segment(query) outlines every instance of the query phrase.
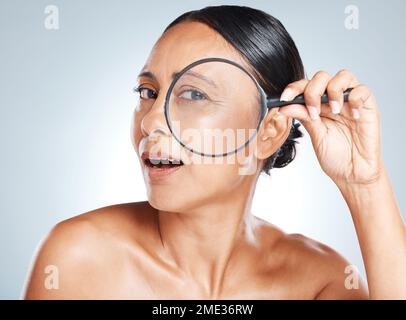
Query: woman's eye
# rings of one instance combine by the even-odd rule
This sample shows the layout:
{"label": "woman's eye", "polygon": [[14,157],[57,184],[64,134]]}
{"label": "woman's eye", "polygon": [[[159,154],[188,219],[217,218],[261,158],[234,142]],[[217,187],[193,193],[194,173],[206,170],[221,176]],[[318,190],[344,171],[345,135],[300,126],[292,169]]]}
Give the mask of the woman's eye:
{"label": "woman's eye", "polygon": [[196,90],[189,90],[182,92],[180,96],[182,98],[190,100],[202,100],[206,99],[206,96],[202,93]]}
{"label": "woman's eye", "polygon": [[139,94],[141,99],[155,99],[157,97],[157,93],[153,90],[149,88],[144,87],[140,87],[136,89],[135,89]]}

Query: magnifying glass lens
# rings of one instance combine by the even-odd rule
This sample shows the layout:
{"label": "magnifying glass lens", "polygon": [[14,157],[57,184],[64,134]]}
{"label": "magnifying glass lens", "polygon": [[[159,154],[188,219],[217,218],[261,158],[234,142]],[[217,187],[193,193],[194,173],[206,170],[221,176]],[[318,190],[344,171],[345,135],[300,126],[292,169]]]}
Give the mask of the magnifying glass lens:
{"label": "magnifying glass lens", "polygon": [[253,77],[243,68],[224,61],[206,61],[193,64],[183,69],[173,81],[168,92],[165,105],[165,112],[168,124],[174,137],[187,149],[198,154],[208,156],[224,156],[235,152],[244,147],[255,135],[264,114],[265,103],[265,95]]}

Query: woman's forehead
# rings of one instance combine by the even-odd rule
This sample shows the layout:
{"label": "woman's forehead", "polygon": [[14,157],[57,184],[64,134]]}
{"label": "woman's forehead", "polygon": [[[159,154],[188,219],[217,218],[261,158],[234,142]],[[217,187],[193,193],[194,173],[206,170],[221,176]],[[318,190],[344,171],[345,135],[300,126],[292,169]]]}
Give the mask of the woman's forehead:
{"label": "woman's forehead", "polygon": [[171,79],[173,74],[179,71],[191,63],[204,58],[213,57],[219,57],[231,60],[246,66],[246,64],[237,50],[232,47],[222,36],[209,27],[202,23],[194,22],[183,22],[168,30],[157,42],[153,48],[141,72],[147,71],[153,74],[157,80]]}

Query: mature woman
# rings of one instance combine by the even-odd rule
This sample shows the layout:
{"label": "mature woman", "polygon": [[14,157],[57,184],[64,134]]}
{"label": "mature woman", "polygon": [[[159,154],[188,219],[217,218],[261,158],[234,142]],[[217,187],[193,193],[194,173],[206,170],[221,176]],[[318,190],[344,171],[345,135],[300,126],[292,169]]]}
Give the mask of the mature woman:
{"label": "mature woman", "polygon": [[[91,211],[62,222],[55,226],[41,246],[25,289],[26,299],[120,299],[333,299],[406,298],[406,231],[381,154],[380,137],[380,117],[373,94],[365,85],[361,85],[350,71],[342,70],[333,76],[320,70],[309,80],[305,78],[302,62],[294,42],[278,20],[262,11],[240,6],[218,6],[185,13],[170,24],[155,45],[138,79],[139,103],[134,113],[132,133],[134,147],[139,157],[148,193],[148,202],[118,204]],[[291,100],[303,93],[305,103],[269,109],[263,118],[256,136],[254,159],[256,169],[250,174],[239,174],[239,163],[189,161],[193,155],[174,138],[164,113],[166,94],[175,74],[198,59],[218,57],[237,63],[250,71],[266,94],[281,94],[280,100]],[[334,181],[349,207],[358,237],[366,269],[368,286],[362,283],[348,288],[346,268],[351,264],[337,252],[325,245],[299,234],[288,234],[271,224],[255,217],[249,212],[259,173],[286,166],[294,158],[296,139],[302,136],[297,119],[304,126],[310,137],[321,168]],[[240,101],[253,94],[236,73],[232,78],[233,97]],[[208,96],[193,88],[187,88],[176,96],[182,103],[208,100]],[[246,104],[246,117],[238,113],[230,120],[248,121],[254,111]],[[57,286],[48,283],[49,270],[57,271]],[[328,103],[321,102],[321,96],[327,92]],[[345,102],[343,96],[347,88],[352,88]],[[208,127],[214,116],[205,118]],[[231,108],[226,103],[221,108]]]}

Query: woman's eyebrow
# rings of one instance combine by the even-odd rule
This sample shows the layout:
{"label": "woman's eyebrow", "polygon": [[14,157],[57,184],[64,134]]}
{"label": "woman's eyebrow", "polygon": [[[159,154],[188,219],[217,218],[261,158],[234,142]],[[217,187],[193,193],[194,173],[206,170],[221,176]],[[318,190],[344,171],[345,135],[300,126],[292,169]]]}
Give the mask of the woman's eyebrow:
{"label": "woman's eyebrow", "polygon": [[145,71],[141,72],[138,76],[138,78],[142,77],[146,77],[151,79],[151,80],[155,81],[157,80],[155,76],[152,72],[148,71]]}
{"label": "woman's eyebrow", "polygon": [[[189,75],[193,77],[195,77],[204,81],[210,85],[216,88],[218,88],[217,87],[214,81],[211,79],[199,73],[189,70],[188,70],[181,76],[185,75]],[[173,72],[172,79],[173,79],[179,75],[179,72],[175,72],[174,74]]]}
{"label": "woman's eyebrow", "polygon": [[[189,70],[184,73],[186,75],[188,75],[194,77],[195,77],[204,81],[214,87],[217,87],[214,81],[211,79],[199,73]],[[142,77],[146,77],[149,78],[154,81],[158,81],[157,80],[155,76],[152,72],[148,71],[142,71],[138,76],[138,78]],[[174,72],[172,75],[172,80],[180,74],[180,72]]]}

